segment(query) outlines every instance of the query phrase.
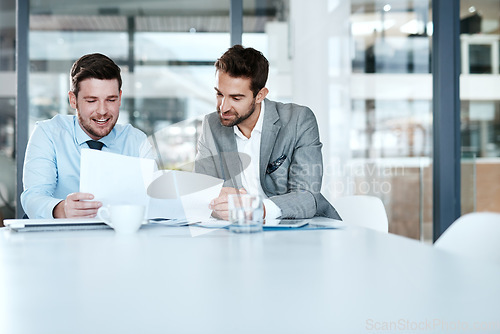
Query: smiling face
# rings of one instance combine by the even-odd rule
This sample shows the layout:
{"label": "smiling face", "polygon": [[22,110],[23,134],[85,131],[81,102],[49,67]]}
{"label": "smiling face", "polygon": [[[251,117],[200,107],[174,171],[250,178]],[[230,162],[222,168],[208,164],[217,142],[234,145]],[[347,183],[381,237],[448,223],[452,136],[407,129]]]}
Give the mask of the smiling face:
{"label": "smiling face", "polygon": [[71,107],[76,109],[80,126],[93,140],[98,140],[108,135],[116,124],[119,114],[119,110],[121,103],[121,92],[117,79],[107,80],[103,80],[93,78],[80,81],[80,88],[77,97],[73,92],[69,91],[69,98]]}
{"label": "smiling face", "polygon": [[237,125],[240,129],[245,128],[252,130],[258,119],[260,112],[260,104],[267,94],[267,89],[264,88],[254,97],[252,90],[250,89],[251,79],[243,77],[232,77],[224,72],[216,71],[216,84],[215,88],[217,99],[217,110],[219,114],[221,124],[227,127]]}

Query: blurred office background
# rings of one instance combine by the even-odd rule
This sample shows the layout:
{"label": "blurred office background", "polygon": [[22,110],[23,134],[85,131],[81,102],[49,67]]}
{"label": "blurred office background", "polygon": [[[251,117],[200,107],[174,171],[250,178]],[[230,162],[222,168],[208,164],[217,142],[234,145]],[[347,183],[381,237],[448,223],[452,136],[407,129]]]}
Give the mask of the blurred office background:
{"label": "blurred office background", "polygon": [[[294,102],[310,106],[318,119],[323,144],[325,171],[323,191],[328,199],[354,194],[366,194],[380,197],[385,204],[390,224],[390,232],[425,241],[432,241],[432,154],[433,132],[431,59],[433,29],[431,0],[346,0],[184,0],[115,1],[33,0],[29,2],[28,64],[29,102],[27,108],[28,136],[37,121],[72,112],[67,99],[70,66],[81,55],[94,52],[106,53],[121,66],[124,82],[120,122],[132,124],[147,133],[157,148],[163,168],[185,168],[194,158],[202,117],[215,109],[213,62],[231,45],[231,38],[241,39],[243,45],[261,50],[270,61],[269,98],[285,102]],[[500,0],[460,0],[461,75],[460,80],[462,157],[462,213],[477,211],[500,211]],[[18,195],[16,189],[16,85],[16,0],[0,0],[0,207],[3,218],[14,218]],[[243,10],[243,32],[230,32],[233,23],[230,13],[231,2],[241,5]]]}

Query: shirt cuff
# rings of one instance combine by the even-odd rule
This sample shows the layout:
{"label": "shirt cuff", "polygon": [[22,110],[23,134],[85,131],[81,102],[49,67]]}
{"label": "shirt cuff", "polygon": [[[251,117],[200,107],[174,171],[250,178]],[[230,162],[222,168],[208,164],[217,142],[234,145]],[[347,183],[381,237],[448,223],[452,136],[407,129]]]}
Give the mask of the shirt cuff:
{"label": "shirt cuff", "polygon": [[48,205],[46,206],[44,211],[45,211],[42,218],[45,219],[54,219],[53,214],[54,209],[59,203],[63,201],[62,199],[53,198],[48,201]]}
{"label": "shirt cuff", "polygon": [[264,218],[267,219],[276,219],[280,217],[281,217],[282,213],[281,209],[271,200],[269,199],[263,199],[263,205],[264,203],[266,213]]}

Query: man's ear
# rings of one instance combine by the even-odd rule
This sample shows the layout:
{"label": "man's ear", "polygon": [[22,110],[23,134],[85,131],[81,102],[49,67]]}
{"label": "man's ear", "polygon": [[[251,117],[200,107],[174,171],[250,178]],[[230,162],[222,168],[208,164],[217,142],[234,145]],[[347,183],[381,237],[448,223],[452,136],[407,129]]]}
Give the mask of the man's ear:
{"label": "man's ear", "polygon": [[69,101],[71,108],[76,109],[77,109],[77,99],[75,94],[71,91],[68,92],[69,100]]}
{"label": "man's ear", "polygon": [[261,89],[256,96],[256,103],[261,103],[266,97],[269,92],[269,90],[265,87]]}

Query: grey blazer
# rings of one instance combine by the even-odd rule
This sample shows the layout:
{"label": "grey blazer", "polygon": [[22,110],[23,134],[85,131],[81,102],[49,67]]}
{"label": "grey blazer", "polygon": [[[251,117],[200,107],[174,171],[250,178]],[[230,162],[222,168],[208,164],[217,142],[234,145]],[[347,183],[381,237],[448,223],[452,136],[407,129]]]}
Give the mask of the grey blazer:
{"label": "grey blazer", "polygon": [[[262,187],[265,193],[282,211],[282,218],[310,218],[314,216],[322,216],[336,219],[340,219],[338,213],[320,192],[323,172],[322,154],[318,128],[315,116],[309,108],[293,104],[284,104],[266,99],[261,141],[260,158],[260,179]],[[233,128],[221,125],[219,115],[215,112],[205,116],[203,123],[203,131],[198,142],[198,151],[195,161],[195,172],[214,176],[225,180],[224,186],[241,188],[242,184],[240,174],[247,163],[238,156],[235,136]]]}

